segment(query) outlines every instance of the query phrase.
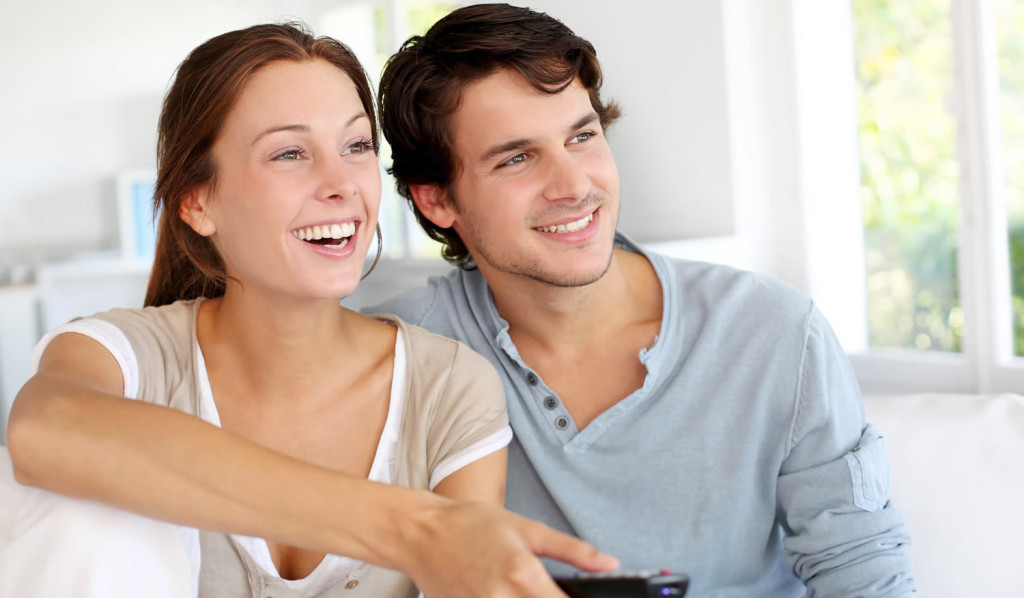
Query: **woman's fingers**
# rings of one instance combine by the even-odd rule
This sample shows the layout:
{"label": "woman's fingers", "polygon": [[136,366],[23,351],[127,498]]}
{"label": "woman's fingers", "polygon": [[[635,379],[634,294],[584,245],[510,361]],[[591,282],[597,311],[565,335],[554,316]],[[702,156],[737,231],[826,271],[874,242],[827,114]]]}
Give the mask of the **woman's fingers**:
{"label": "woman's fingers", "polygon": [[417,564],[408,571],[427,598],[515,598],[520,597],[565,598],[537,557],[544,556],[563,561],[585,570],[613,570],[619,565],[616,559],[597,550],[585,542],[553,530],[544,525],[490,505],[463,503],[451,503],[418,517],[410,539],[419,555]]}

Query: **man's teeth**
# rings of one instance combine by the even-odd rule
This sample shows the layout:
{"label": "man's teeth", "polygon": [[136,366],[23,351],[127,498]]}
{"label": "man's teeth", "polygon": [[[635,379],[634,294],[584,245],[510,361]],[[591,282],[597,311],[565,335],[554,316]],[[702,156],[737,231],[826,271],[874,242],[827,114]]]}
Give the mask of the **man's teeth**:
{"label": "man's teeth", "polygon": [[343,240],[347,243],[347,238],[352,236],[355,232],[355,224],[351,222],[339,224],[320,225],[295,229],[291,231],[292,236],[304,241],[309,241],[327,239]]}
{"label": "man's teeth", "polygon": [[593,219],[593,212],[587,216],[577,221],[572,222],[549,227],[536,227],[538,231],[551,233],[561,233],[574,232],[585,228]]}

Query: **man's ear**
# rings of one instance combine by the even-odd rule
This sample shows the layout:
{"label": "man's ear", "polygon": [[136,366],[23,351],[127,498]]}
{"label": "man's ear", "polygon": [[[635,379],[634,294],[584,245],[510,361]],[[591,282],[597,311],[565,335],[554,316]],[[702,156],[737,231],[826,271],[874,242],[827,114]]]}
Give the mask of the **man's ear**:
{"label": "man's ear", "polygon": [[203,186],[190,190],[185,194],[179,207],[179,217],[197,233],[202,236],[211,236],[216,230],[215,224],[208,218],[209,196],[208,188]]}
{"label": "man's ear", "polygon": [[456,213],[445,191],[435,184],[409,185],[414,202],[421,213],[429,220],[441,228],[449,228],[454,224]]}

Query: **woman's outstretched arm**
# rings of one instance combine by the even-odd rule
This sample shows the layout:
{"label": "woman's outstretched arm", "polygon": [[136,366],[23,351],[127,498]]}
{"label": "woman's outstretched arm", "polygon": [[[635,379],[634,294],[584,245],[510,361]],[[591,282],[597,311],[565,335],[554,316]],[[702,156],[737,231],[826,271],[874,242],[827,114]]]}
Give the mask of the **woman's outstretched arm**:
{"label": "woman's outstretched arm", "polygon": [[428,596],[560,596],[535,555],[549,556],[585,569],[608,569],[617,563],[585,543],[492,505],[452,500],[432,493],[365,481],[291,458],[170,408],[124,399],[121,370],[112,356],[98,342],[76,333],[57,336],[44,351],[37,373],[22,387],[11,413],[7,439],[16,478],[21,483],[67,495],[94,500],[157,519],[193,527],[257,536],[307,549],[342,554],[407,573]]}

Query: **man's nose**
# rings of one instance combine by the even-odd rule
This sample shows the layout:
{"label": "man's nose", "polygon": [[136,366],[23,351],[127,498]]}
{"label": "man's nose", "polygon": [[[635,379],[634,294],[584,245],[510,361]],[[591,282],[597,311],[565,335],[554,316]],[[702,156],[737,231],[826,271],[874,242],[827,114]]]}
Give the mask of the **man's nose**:
{"label": "man's nose", "polygon": [[586,197],[590,190],[590,180],[578,157],[573,155],[571,151],[563,150],[552,155],[547,166],[547,183],[544,189],[544,197],[550,201],[568,201],[577,202]]}

